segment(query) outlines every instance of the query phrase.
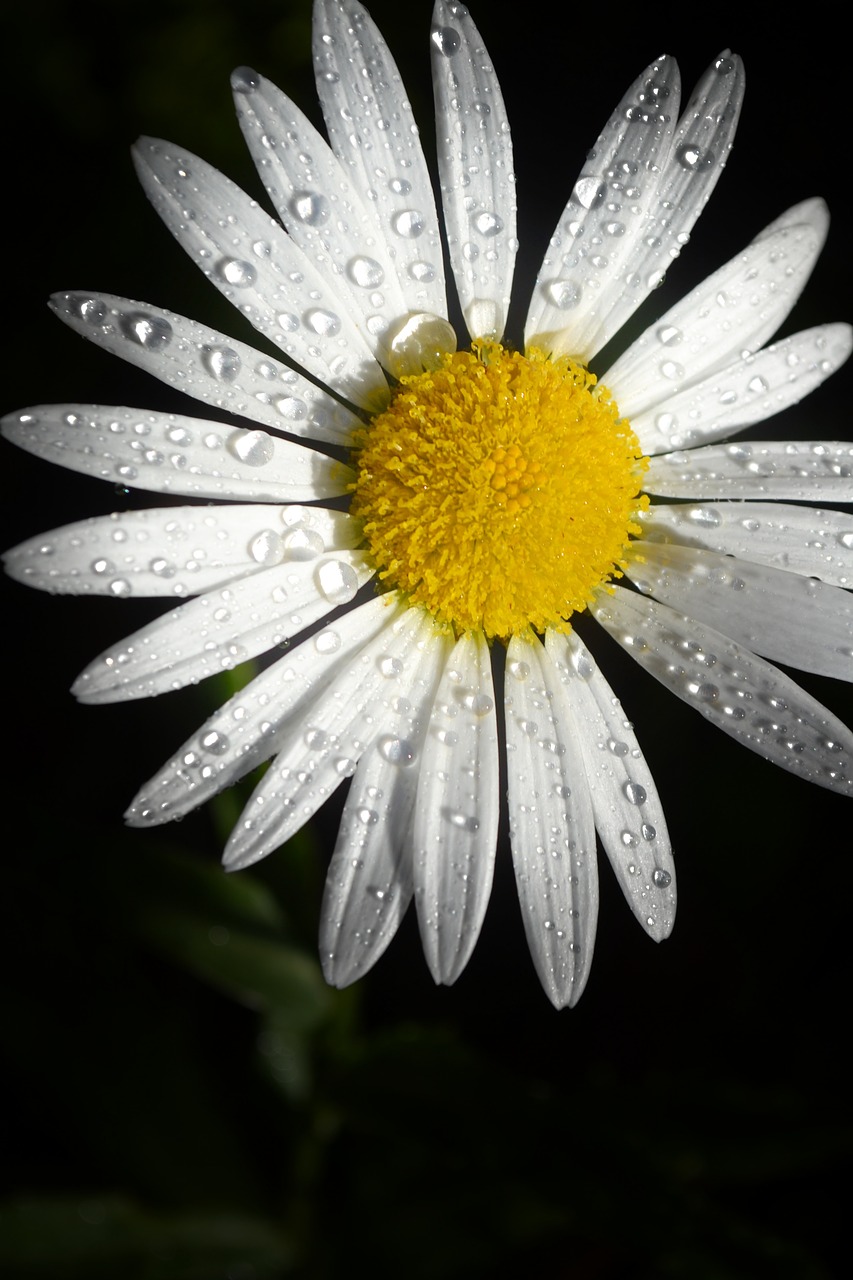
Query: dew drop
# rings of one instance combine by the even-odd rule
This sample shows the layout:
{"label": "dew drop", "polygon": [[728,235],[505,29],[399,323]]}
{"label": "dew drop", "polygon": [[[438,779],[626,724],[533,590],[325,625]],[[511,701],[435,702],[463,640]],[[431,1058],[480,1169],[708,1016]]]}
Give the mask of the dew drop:
{"label": "dew drop", "polygon": [[226,440],[226,446],[230,453],[246,465],[253,467],[261,467],[270,462],[274,454],[274,441],[271,436],[260,430],[253,431],[237,430]]}
{"label": "dew drop", "polygon": [[324,552],[325,546],[323,538],[317,531],[307,528],[295,528],[284,536],[282,543],[282,547],[289,560],[302,561],[313,559]]}
{"label": "dew drop", "polygon": [[165,318],[140,311],[134,311],[120,315],[119,324],[122,332],[127,339],[149,350],[163,350],[170,344],[173,334],[172,326]]}
{"label": "dew drop", "polygon": [[385,274],[381,264],[371,257],[363,256],[357,256],[349,260],[346,269],[346,274],[352,282],[360,287],[375,289],[383,283]]}
{"label": "dew drop", "polygon": [[317,634],[314,639],[314,646],[317,652],[323,654],[329,654],[337,651],[341,645],[341,638],[339,634],[332,629],[325,629]]}
{"label": "dew drop", "polygon": [[304,320],[307,326],[320,336],[331,337],[340,332],[341,326],[341,320],[336,314],[323,308],[312,308],[305,313]]}
{"label": "dew drop", "polygon": [[415,239],[421,235],[425,227],[425,219],[420,211],[408,209],[394,214],[391,221],[394,232],[401,237],[408,239]]}
{"label": "dew drop", "polygon": [[259,79],[253,70],[245,66],[241,66],[233,72],[231,80],[232,88],[235,93],[245,94],[249,94],[255,91],[259,85]]}
{"label": "dew drop", "polygon": [[407,767],[414,763],[416,754],[413,744],[405,739],[387,735],[379,739],[379,750],[384,759],[390,763],[402,767]]}
{"label": "dew drop", "polygon": [[436,27],[431,34],[431,39],[434,46],[441,54],[447,57],[453,56],[459,49],[461,45],[461,39],[457,31],[448,27]]}
{"label": "dew drop", "polygon": [[269,566],[279,563],[283,559],[284,551],[283,540],[279,534],[273,530],[264,530],[251,540],[249,547],[249,554],[256,563]]}
{"label": "dew drop", "polygon": [[400,675],[403,670],[403,663],[399,659],[385,655],[378,660],[378,666],[381,674],[388,679],[394,678]]}
{"label": "dew drop", "polygon": [[336,560],[327,560],[320,565],[315,574],[315,580],[320,591],[330,604],[337,605],[346,603],[353,599],[358,589],[358,578],[352,567],[344,562]]}
{"label": "dew drop", "polygon": [[202,353],[201,357],[203,366],[211,376],[220,381],[228,383],[233,382],[237,377],[241,368],[241,359],[237,352],[230,347],[222,346],[205,345],[201,348]]}
{"label": "dew drop", "polygon": [[109,585],[109,590],[111,595],[117,598],[125,598],[131,594],[131,585],[126,579],[118,578],[111,581]]}
{"label": "dew drop", "polygon": [[248,288],[255,284],[257,276],[256,269],[251,263],[241,260],[227,258],[219,261],[216,265],[216,272],[224,282],[236,288]]}
{"label": "dew drop", "polygon": [[200,736],[200,744],[203,749],[210,754],[217,755],[222,755],[230,748],[230,741],[228,737],[215,730],[210,730]]}
{"label": "dew drop", "polygon": [[305,419],[308,413],[308,407],[304,400],[297,397],[289,396],[277,398],[274,402],[275,409],[282,417],[289,421],[299,421]]}
{"label": "dew drop", "polygon": [[671,884],[672,878],[671,874],[662,868],[656,867],[653,872],[653,883],[659,888],[666,888]]}
{"label": "dew drop", "polygon": [[546,293],[551,303],[559,309],[565,311],[571,310],[579,305],[582,295],[582,289],[580,285],[567,280],[556,280],[549,283],[546,287]]}
{"label": "dew drop", "polygon": [[473,225],[480,234],[487,238],[497,236],[503,229],[503,222],[495,213],[483,211],[473,219]]}
{"label": "dew drop", "polygon": [[695,144],[683,144],[676,152],[676,160],[682,167],[691,172],[697,172],[711,168],[715,162],[715,155],[709,150],[704,151]]}
{"label": "dew drop", "polygon": [[288,206],[291,212],[295,217],[308,226],[317,227],[326,223],[330,215],[330,208],[327,199],[320,193],[303,190],[295,193],[291,198]]}
{"label": "dew drop", "polygon": [[435,278],[435,269],[431,264],[421,261],[416,261],[408,265],[408,272],[412,279],[419,283],[427,283],[432,282]]}
{"label": "dew drop", "polygon": [[644,787],[639,784],[629,782],[623,787],[624,793],[630,804],[638,806],[644,804],[647,799],[647,793]]}

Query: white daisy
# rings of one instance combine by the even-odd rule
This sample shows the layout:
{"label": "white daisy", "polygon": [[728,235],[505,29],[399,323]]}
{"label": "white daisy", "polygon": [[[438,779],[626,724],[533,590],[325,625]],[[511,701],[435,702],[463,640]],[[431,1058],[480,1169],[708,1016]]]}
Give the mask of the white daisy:
{"label": "white daisy", "polygon": [[178,241],[282,357],[275,358],[175,313],[113,295],[59,294],[53,306],[74,330],[247,426],[123,407],[37,406],[5,420],[4,433],[22,447],[77,471],[200,502],[88,520],[28,541],[6,557],[11,575],[50,591],[190,599],[104,654],[81,674],[74,691],[90,703],[151,697],[297,640],[192,736],[130,806],[133,825],[175,819],[271,759],[224,852],[228,868],[246,867],[288,840],[346,777],[353,778],[325,889],[320,946],[327,980],[341,986],[364,974],[387,947],[413,895],[428,965],[437,982],[455,982],[476,944],[490,892],[499,818],[499,730],[491,651],[506,646],[504,700],[509,819],[516,878],[530,948],[541,982],[555,1006],[575,1003],[588,977],[597,917],[596,831],[636,917],[655,940],[669,934],[675,913],[675,869],[658,793],[631,725],[570,621],[585,608],[642,666],[708,719],[766,758],[835,791],[853,791],[851,732],[766,659],[848,680],[852,673],[853,520],[805,504],[853,500],[853,446],[839,443],[717,443],[802,399],[851,352],[850,327],[828,324],[765,346],[796,302],[826,237],[827,210],[815,199],[792,208],[637,339],[597,383],[586,367],[661,280],[718,180],[733,139],[744,86],[740,60],[726,52],[713,63],[681,114],[678,67],[661,57],[633,83],[599,137],[556,228],[532,294],[523,355],[502,344],[517,245],[510,131],[494,69],[464,5],[437,0],[432,35],[440,176],[449,259],[472,346],[460,353],[448,317],[438,218],[415,124],[395,65],[375,26],[356,0],[317,0],[313,35],[317,82],[331,146],[286,96],[245,68],[233,80],[240,124],[280,222],[198,157],[163,142],[141,141],[135,155],[144,189]]}

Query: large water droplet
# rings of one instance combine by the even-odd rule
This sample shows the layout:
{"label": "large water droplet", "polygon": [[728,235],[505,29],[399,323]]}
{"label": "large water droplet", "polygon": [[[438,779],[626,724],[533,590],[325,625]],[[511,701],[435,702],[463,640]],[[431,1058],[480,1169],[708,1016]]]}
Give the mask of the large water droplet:
{"label": "large water droplet", "polygon": [[392,227],[396,234],[404,238],[413,239],[421,235],[425,227],[425,220],[422,213],[416,210],[404,210],[392,215]]}
{"label": "large water droplet", "polygon": [[236,288],[247,288],[255,284],[257,276],[256,268],[251,263],[241,260],[227,258],[219,261],[216,265],[216,272],[223,281]]}
{"label": "large water droplet", "polygon": [[376,288],[383,283],[385,276],[382,266],[375,259],[365,256],[356,256],[348,262],[346,270],[347,275],[352,282],[363,288]]}
{"label": "large water droplet", "polygon": [[283,539],[276,531],[268,529],[258,534],[249,544],[249,552],[253,560],[258,563],[267,566],[277,564],[282,560],[284,553]]}
{"label": "large water droplet", "polygon": [[230,347],[222,346],[204,345],[202,349],[202,363],[209,374],[218,380],[229,383],[236,379],[241,369],[241,360],[239,354]]}
{"label": "large water droplet", "polygon": [[644,804],[647,798],[647,793],[644,787],[639,784],[629,782],[624,785],[624,792],[630,804],[638,806]]}
{"label": "large water droplet", "polygon": [[217,755],[222,755],[229,749],[230,741],[227,736],[215,730],[210,730],[202,734],[200,740],[200,744],[203,749],[210,754]]}
{"label": "large water droplet", "polygon": [[274,454],[274,441],[272,437],[263,431],[247,431],[237,430],[226,441],[226,446],[232,455],[248,466],[259,467],[266,465],[272,458]]}
{"label": "large water droplet", "polygon": [[379,750],[384,759],[390,763],[402,767],[407,767],[413,764],[417,756],[413,744],[405,739],[387,735],[379,739]]}
{"label": "large water droplet", "polygon": [[323,308],[312,308],[305,313],[304,318],[306,325],[319,335],[329,337],[336,335],[341,330],[341,321],[338,315]]}
{"label": "large water droplet", "polygon": [[232,88],[235,93],[245,94],[249,94],[255,91],[259,85],[259,78],[253,70],[246,66],[242,66],[235,69],[232,75],[231,80]]}
{"label": "large water droplet", "polygon": [[289,560],[303,561],[315,558],[325,550],[325,544],[321,535],[315,530],[297,527],[284,536],[283,543],[283,548]]}
{"label": "large water droplet", "polygon": [[456,30],[446,27],[438,27],[431,32],[431,39],[434,46],[442,55],[449,57],[455,54],[461,46],[461,38]]}
{"label": "large water droplet", "polygon": [[328,560],[321,564],[316,571],[315,577],[319,590],[331,604],[338,605],[346,603],[353,599],[358,589],[358,578],[352,567],[344,562],[336,560]]}
{"label": "large water droplet", "polygon": [[672,878],[671,874],[667,871],[661,868],[655,868],[653,874],[652,878],[655,885],[660,888],[666,888],[671,884]]}
{"label": "large water droplet", "polygon": [[715,157],[713,152],[709,150],[703,150],[695,144],[688,143],[681,146],[676,152],[676,160],[685,169],[692,172],[697,172],[711,168],[715,162]]}
{"label": "large water droplet", "polygon": [[480,234],[487,238],[497,236],[503,229],[503,222],[496,214],[487,211],[483,211],[476,216],[473,221],[473,225]]}
{"label": "large water droplet", "polygon": [[330,215],[329,203],[324,195],[320,193],[307,191],[298,191],[291,197],[288,207],[293,215],[305,224],[314,227],[323,225],[328,219]]}
{"label": "large water droplet", "polygon": [[141,311],[134,311],[122,314],[119,318],[120,329],[126,338],[150,350],[162,350],[170,344],[173,334],[172,326],[165,318]]}
{"label": "large water droplet", "polygon": [[580,302],[582,294],[581,286],[571,281],[563,280],[556,280],[549,283],[546,287],[546,293],[552,304],[561,310],[567,311],[576,307]]}

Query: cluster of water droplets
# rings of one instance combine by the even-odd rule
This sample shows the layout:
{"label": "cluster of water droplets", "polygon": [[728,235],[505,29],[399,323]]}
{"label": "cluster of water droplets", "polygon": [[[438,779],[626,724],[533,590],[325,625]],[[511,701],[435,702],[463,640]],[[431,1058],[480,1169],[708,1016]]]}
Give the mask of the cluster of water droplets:
{"label": "cluster of water droplets", "polygon": [[592,607],[597,619],[636,660],[669,689],[720,728],[767,759],[824,786],[843,791],[853,789],[853,777],[848,749],[849,733],[830,713],[787,677],[729,637],[700,621],[616,587],[611,596]]}

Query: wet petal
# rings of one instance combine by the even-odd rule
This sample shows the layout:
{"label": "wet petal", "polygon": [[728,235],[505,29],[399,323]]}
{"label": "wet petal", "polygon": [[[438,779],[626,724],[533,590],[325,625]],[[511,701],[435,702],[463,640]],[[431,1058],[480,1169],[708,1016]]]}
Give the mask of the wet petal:
{"label": "wet petal", "polygon": [[633,729],[620,704],[577,634],[547,633],[545,647],[558,672],[572,706],[592,799],[596,829],[626,898],[639,922],[657,942],[668,936],[674,923],[676,906],[675,868],[664,814],[656,786]]}
{"label": "wet petal", "polygon": [[748,502],[722,503],[716,504],[655,504],[637,517],[643,527],[643,541],[675,543],[685,546],[695,546],[816,578],[840,587],[853,588],[853,514],[781,504]]}
{"label": "wet petal", "polygon": [[215,499],[251,499],[259,501],[300,502],[338,496],[346,492],[354,474],[349,467],[297,443],[276,437],[262,430],[251,430],[184,416],[123,407],[70,404],[32,407],[2,419],[2,435],[27,451],[69,469],[123,485],[155,492]]}
{"label": "wet petal", "polygon": [[846,323],[821,326],[796,334],[753,355],[747,353],[727,368],[664,401],[661,412],[649,410],[630,421],[644,454],[650,455],[675,449],[689,448],[729,436],[746,427],[762,421],[798,403],[820,385],[846,361],[853,347],[853,330]]}
{"label": "wet petal", "polygon": [[505,696],[510,833],[517,886],[528,943],[541,983],[555,1007],[575,1004],[581,995],[589,973],[597,923],[598,885],[592,802],[572,715],[560,677],[539,641],[513,638],[508,646]]}
{"label": "wet petal", "polygon": [[501,340],[506,322],[516,254],[516,202],[510,129],[499,84],[481,37],[464,6],[452,0],[436,0],[431,36],[439,172],[449,253],[462,310],[472,338],[484,337]]}
{"label": "wet petal", "polygon": [[436,982],[452,985],[464,969],[477,942],[491,891],[500,804],[497,724],[490,652],[482,633],[462,635],[446,662],[430,716],[420,769],[413,839],[416,900],[422,941],[427,962]]}
{"label": "wet petal", "polygon": [[360,422],[348,409],[300,374],[259,351],[199,323],[161,308],[107,294],[78,292],[55,294],[50,302],[55,313],[76,332],[195,399],[284,433],[345,445]]}
{"label": "wet petal", "polygon": [[636,558],[629,561],[625,572],[639,590],[710,625],[752,651],[798,669],[848,680],[853,679],[853,595],[841,589],[788,571],[739,560],[710,551],[668,544],[635,543]]}
{"label": "wet petal", "polygon": [[343,551],[308,561],[294,561],[256,572],[193,600],[136,632],[124,642],[107,650],[79,676],[72,690],[85,703],[98,703],[146,697],[177,689],[233,667],[283,643],[337,607],[353,599],[359,587],[369,580],[374,571],[359,551]]}
{"label": "wet petal", "polygon": [[222,860],[231,870],[244,867],[267,855],[304,825],[347,775],[347,761],[352,768],[372,743],[378,739],[395,720],[394,706],[399,697],[418,698],[426,691],[418,688],[420,653],[436,641],[436,625],[424,611],[410,608],[361,651],[356,661],[337,675],[303,719],[300,734],[279,753],[250,799],[226,847]]}
{"label": "wet petal", "polygon": [[247,68],[240,68],[232,78],[237,112],[244,136],[272,201],[292,240],[333,279],[349,314],[357,318],[365,342],[381,362],[384,354],[383,338],[415,307],[416,282],[409,280],[412,304],[407,300],[372,207],[366,204],[345,168],[316,129],[294,103],[266,79]]}
{"label": "wet petal", "polygon": [[689,387],[747,353],[756,353],[775,333],[793,307],[811,273],[826,237],[830,217],[823,201],[811,200],[793,207],[760,233],[745,249],[701,283],[647,329],[602,377],[625,415],[632,419],[664,402],[684,387]]}
{"label": "wet petal", "polygon": [[853,795],[853,734],[835,717],[782,672],[716,630],[655,601],[615,587],[592,606],[594,617],[649,673],[715,725],[758,754],[809,781],[844,794]]}
{"label": "wet petal", "polygon": [[125,597],[129,595],[182,597],[207,591],[265,566],[288,560],[310,559],[326,551],[352,548],[358,539],[358,529],[345,513],[310,507],[253,504],[248,506],[156,508],[88,519],[33,538],[4,554],[5,571],[18,580],[51,592]]}
{"label": "wet petal", "polygon": [[382,372],[334,287],[331,278],[317,268],[280,226],[236,185],[203,160],[164,141],[145,138],[136,143],[133,154],[139,178],[154,207],[183,248],[229,301],[259,330],[294,361],[344,397],[365,408],[378,407],[375,396],[386,388]]}
{"label": "wet petal", "polygon": [[351,173],[354,184],[375,209],[378,225],[397,268],[398,280],[412,310],[447,317],[443,257],[432,188],[414,117],[399,73],[384,40],[364,8],[354,0],[317,0],[314,9],[313,47],[317,87],[333,151]]}
{"label": "wet petal", "polygon": [[[587,360],[600,350],[658,285],[681,250],[723,170],[733,141],[743,97],[744,77],[740,59],[726,51],[707,69],[673,132],[672,123],[677,106],[677,76],[668,59],[659,59],[629,90],[592,153],[558,231],[574,236],[565,248],[559,274],[546,283],[548,257],[537,282],[524,340]],[[568,308],[560,323],[559,306]],[[558,244],[548,251],[552,261]]]}
{"label": "wet petal", "polygon": [[[124,816],[134,826],[160,824],[182,816],[229,786],[276,753],[286,738],[300,733],[300,720],[342,672],[352,667],[361,651],[392,623],[401,612],[395,596],[377,597],[342,616],[266,669],[215,712],[141,790]],[[352,772],[356,762],[344,757],[339,770],[343,777]]]}
{"label": "wet petal", "polygon": [[320,925],[320,951],[326,980],[342,988],[362,976],[378,960],[393,937],[413,894],[412,827],[419,766],[433,697],[449,641],[436,635],[427,646],[417,666],[416,679],[407,681],[407,698],[396,700],[396,716],[386,721],[385,730],[361,757],[352,782],[326,884]]}
{"label": "wet petal", "polygon": [[689,451],[681,451],[652,457],[644,477],[643,487],[651,494],[682,499],[774,499],[794,501],[843,503],[853,501],[853,444],[846,442],[790,441],[769,442],[761,441],[711,445]]}

